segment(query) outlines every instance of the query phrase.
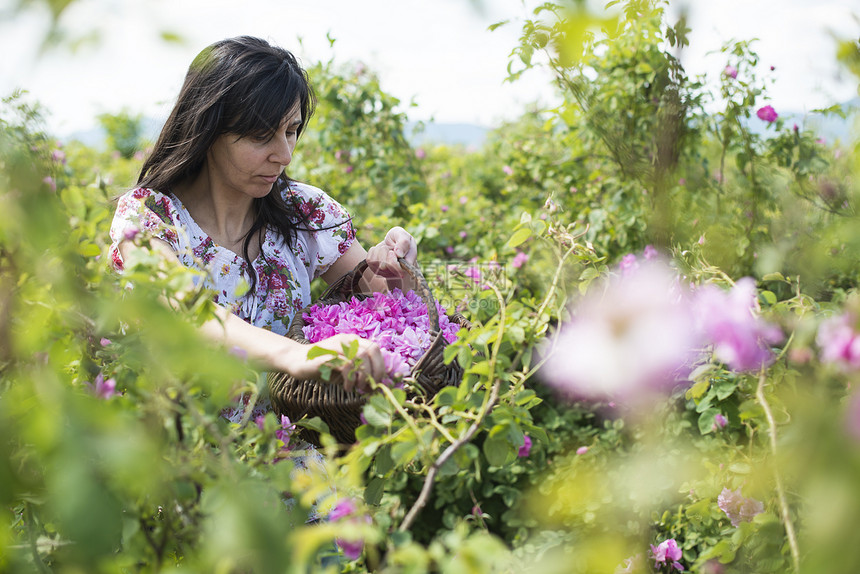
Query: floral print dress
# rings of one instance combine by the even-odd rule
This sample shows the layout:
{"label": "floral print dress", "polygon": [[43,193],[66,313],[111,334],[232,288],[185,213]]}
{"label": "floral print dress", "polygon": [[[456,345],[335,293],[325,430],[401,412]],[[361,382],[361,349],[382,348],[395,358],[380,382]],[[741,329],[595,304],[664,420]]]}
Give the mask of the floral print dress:
{"label": "floral print dress", "polygon": [[[120,196],[110,232],[111,240],[110,256],[113,267],[122,272],[123,262],[118,246],[123,239],[138,232],[164,241],[170,245],[184,265],[204,272],[204,285],[213,291],[213,300],[251,324],[285,336],[295,313],[311,303],[311,281],[325,272],[355,241],[355,232],[347,210],[317,187],[291,181],[281,193],[287,203],[294,206],[305,218],[292,248],[288,247],[283,237],[273,229],[266,230],[261,252],[252,263],[258,281],[253,293],[245,295],[251,283],[247,264],[242,256],[216,244],[198,225],[179,199],[171,193],[165,193],[146,188],[136,188]],[[239,422],[247,405],[239,404],[224,414],[230,421]],[[270,409],[266,401],[254,409],[253,418]]]}
{"label": "floral print dress", "polygon": [[246,262],[242,256],[216,244],[197,224],[179,199],[175,195],[144,188],[133,189],[120,197],[110,232],[112,243],[110,250],[111,262],[116,269],[122,271],[123,263],[118,247],[128,231],[136,229],[149,236],[163,240],[171,246],[185,266],[205,271],[205,285],[214,292],[214,301],[253,325],[285,335],[294,314],[311,302],[310,285],[312,280],[324,273],[350,246],[356,237],[350,216],[344,208],[318,188],[293,181],[282,193],[285,200],[297,208],[307,219],[298,232],[294,247],[290,249],[281,235],[272,229],[266,230],[261,252],[252,263],[258,280],[254,293],[246,296],[247,287],[251,284]]}

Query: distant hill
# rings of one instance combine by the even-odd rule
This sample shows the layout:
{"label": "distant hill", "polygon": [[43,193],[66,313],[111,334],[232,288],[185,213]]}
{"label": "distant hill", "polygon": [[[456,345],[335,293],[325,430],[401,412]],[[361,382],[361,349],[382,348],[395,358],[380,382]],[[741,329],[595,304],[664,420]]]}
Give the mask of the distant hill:
{"label": "distant hill", "polygon": [[461,123],[443,123],[427,122],[422,124],[417,122],[408,122],[406,126],[407,137],[414,146],[433,144],[461,145],[478,148],[482,146],[490,129],[477,125]]}
{"label": "distant hill", "polygon": [[[826,115],[815,113],[780,112],[780,116],[788,127],[796,123],[800,128],[814,131],[829,144],[839,141],[845,142],[857,140],[860,135],[855,121],[860,115],[860,97],[841,104],[848,117],[844,119],[836,115]],[[433,144],[456,145],[479,148],[483,145],[491,128],[464,123],[407,122],[405,129],[406,136],[414,147]],[[87,130],[79,131],[69,134],[67,139],[74,139],[92,147],[100,147],[104,145],[105,135],[101,128],[97,127]],[[161,127],[161,121],[150,118],[143,118],[143,135],[152,141],[155,140]],[[753,132],[764,136],[773,135],[773,131],[767,129],[767,124],[753,117],[748,124]]]}
{"label": "distant hill", "polygon": [[[414,147],[431,144],[461,145],[478,148],[482,145],[490,129],[482,126],[462,123],[408,122],[405,128],[406,137]],[[91,147],[99,148],[104,145],[105,133],[99,126],[86,130],[77,131],[68,135],[67,139],[79,141]],[[143,132],[145,137],[151,141],[155,140],[161,127],[161,122],[150,118],[143,118]]]}

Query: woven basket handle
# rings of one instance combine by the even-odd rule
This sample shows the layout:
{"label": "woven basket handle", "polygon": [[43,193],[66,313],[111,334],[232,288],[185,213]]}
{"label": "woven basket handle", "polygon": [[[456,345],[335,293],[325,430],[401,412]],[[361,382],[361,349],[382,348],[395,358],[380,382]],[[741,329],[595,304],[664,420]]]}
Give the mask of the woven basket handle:
{"label": "woven basket handle", "polygon": [[[435,299],[425,278],[418,267],[410,263],[404,257],[398,257],[398,261],[403,269],[410,277],[415,285],[416,292],[426,305],[431,327],[437,333],[441,331],[438,313],[435,303]],[[368,266],[366,259],[357,264],[352,273],[352,283],[351,288],[353,293],[360,292],[359,282]]]}

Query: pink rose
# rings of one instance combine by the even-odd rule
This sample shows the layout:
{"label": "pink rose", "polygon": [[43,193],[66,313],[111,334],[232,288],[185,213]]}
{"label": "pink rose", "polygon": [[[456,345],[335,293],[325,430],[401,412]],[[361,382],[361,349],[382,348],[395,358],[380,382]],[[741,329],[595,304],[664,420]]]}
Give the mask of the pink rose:
{"label": "pink rose", "polygon": [[758,109],[756,113],[759,118],[764,121],[771,123],[775,121],[778,117],[777,113],[771,105],[767,105]]}

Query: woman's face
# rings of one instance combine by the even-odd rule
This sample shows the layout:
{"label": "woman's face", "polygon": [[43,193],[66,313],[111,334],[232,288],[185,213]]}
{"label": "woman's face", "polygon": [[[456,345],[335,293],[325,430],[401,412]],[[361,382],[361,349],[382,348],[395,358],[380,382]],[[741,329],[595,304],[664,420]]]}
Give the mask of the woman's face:
{"label": "woman's face", "polygon": [[268,194],[286,166],[290,164],[297,140],[297,131],[301,124],[301,112],[297,109],[285,117],[278,128],[271,134],[262,137],[252,136],[241,137],[235,134],[223,134],[216,139],[207,155],[207,166],[210,178],[210,184],[213,189],[223,189],[231,193],[241,193],[255,198],[262,197]]}

